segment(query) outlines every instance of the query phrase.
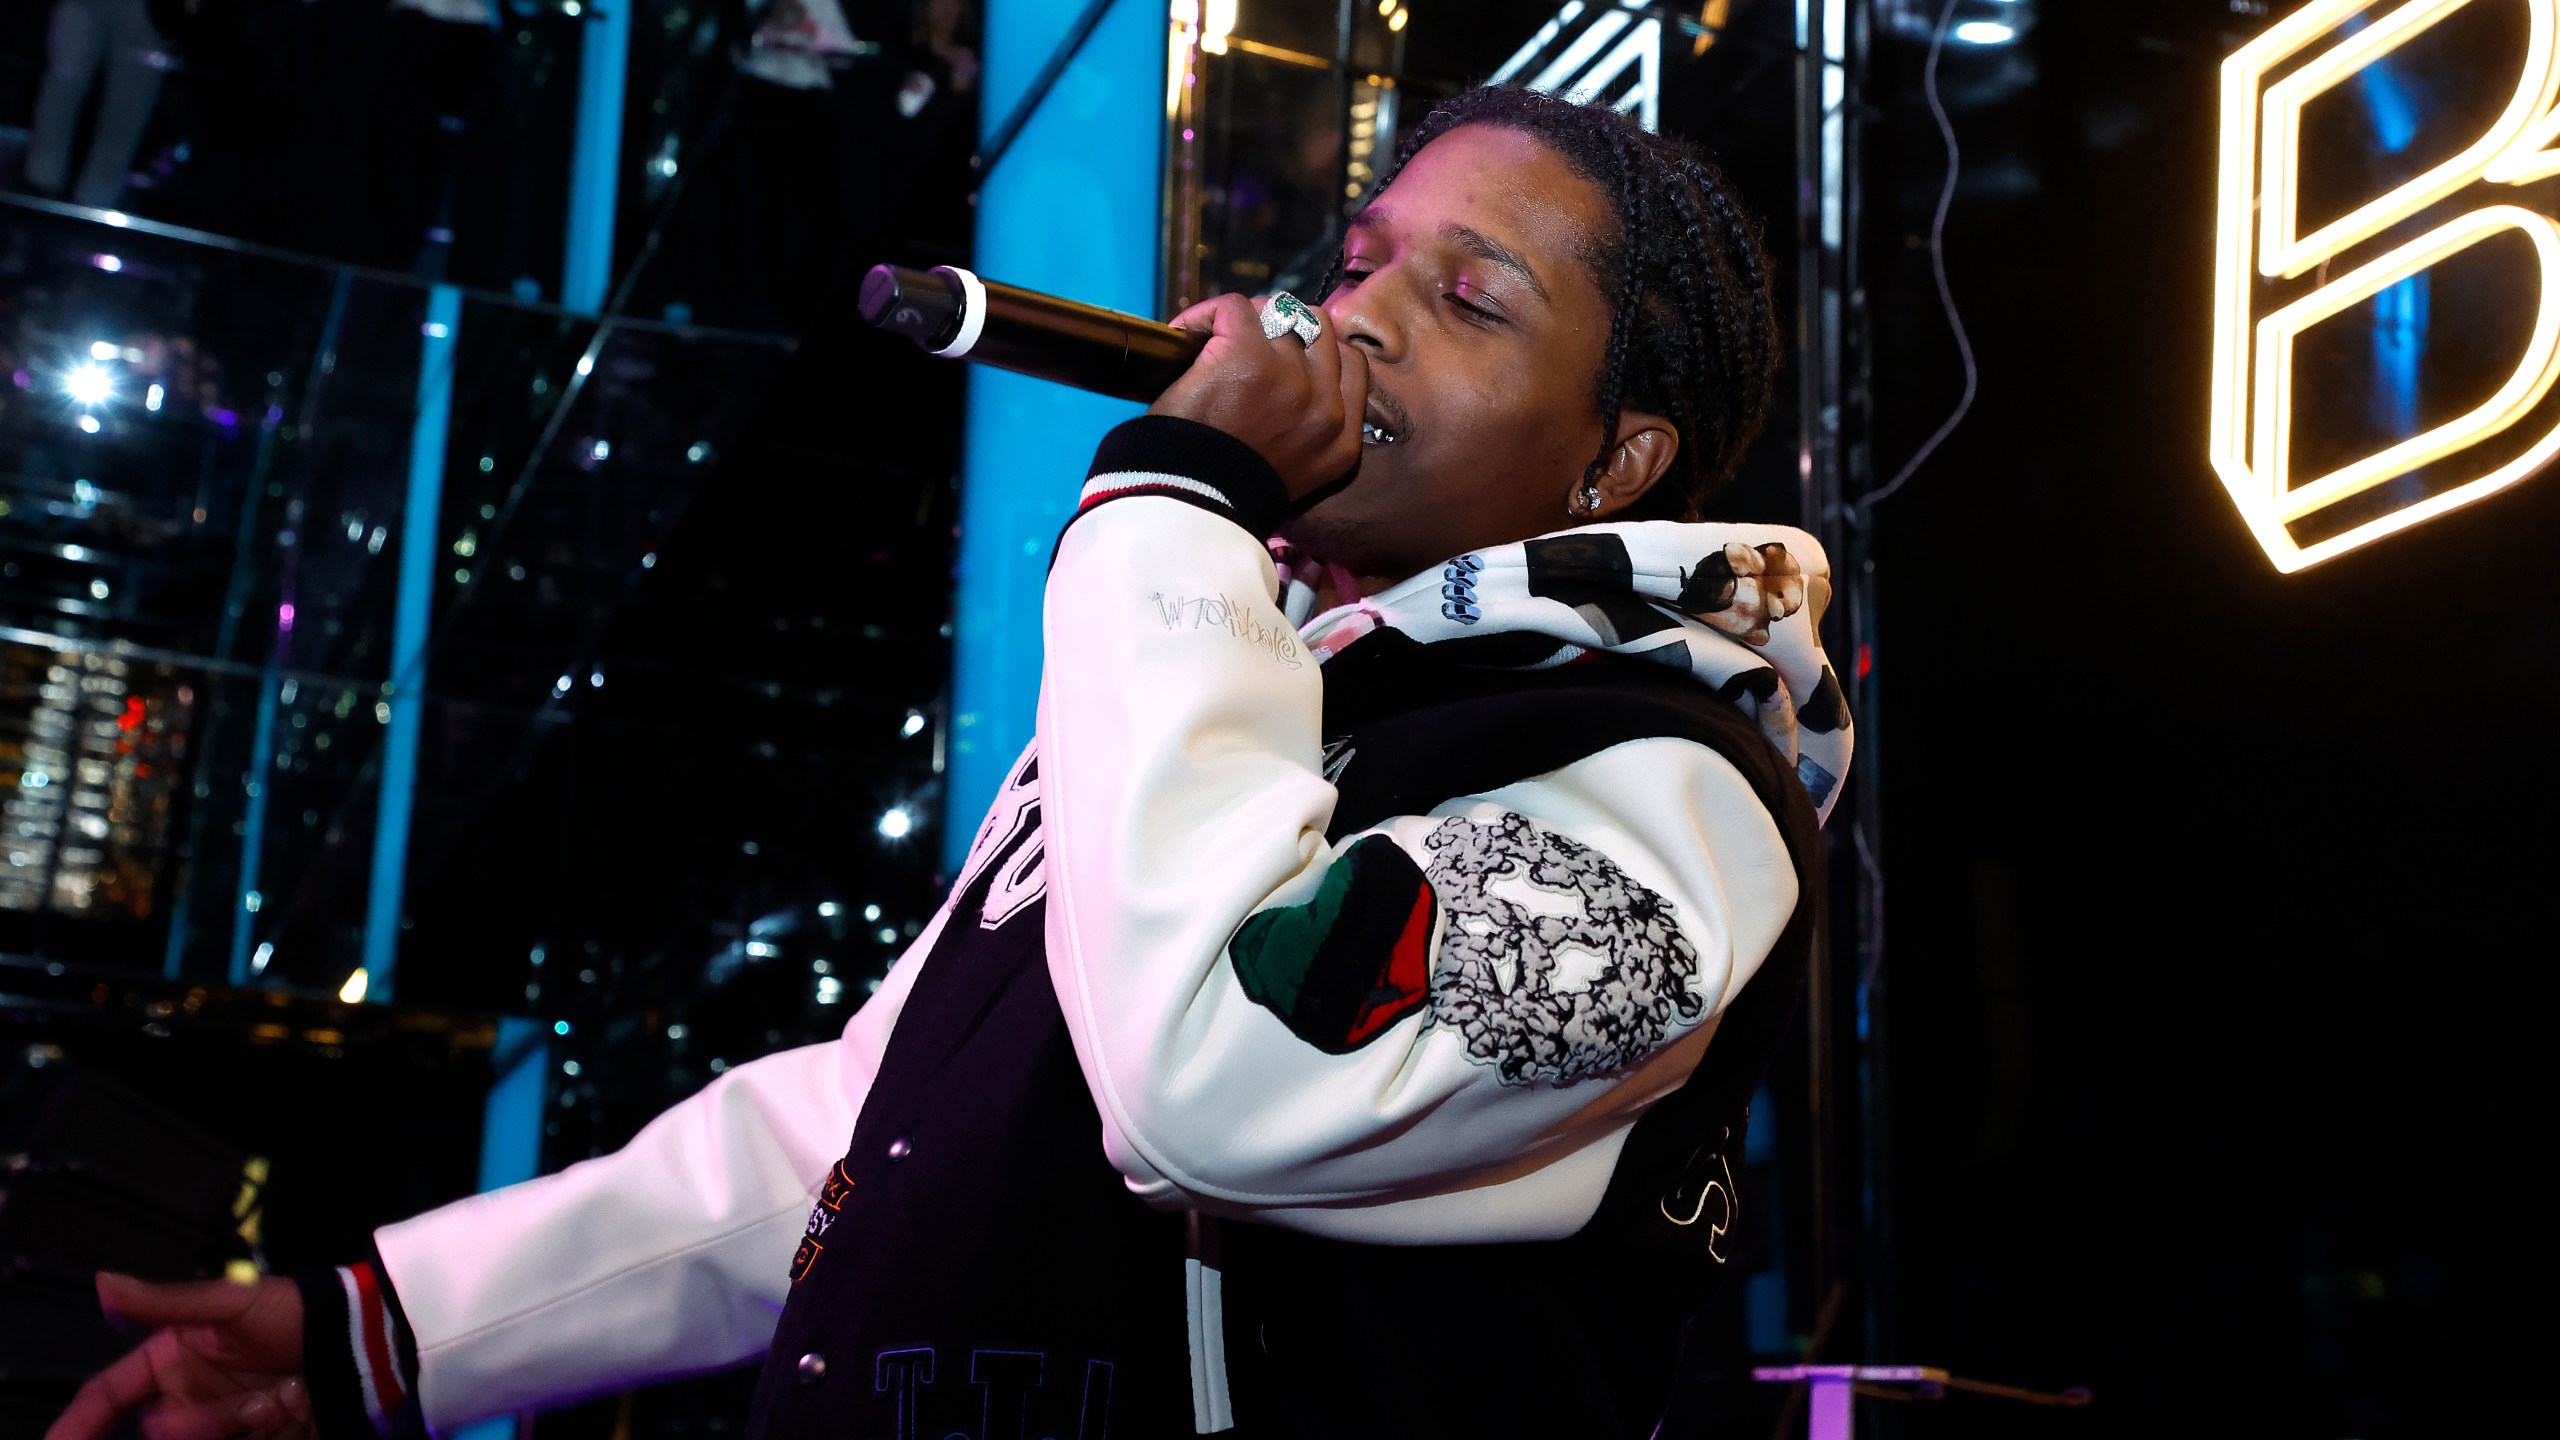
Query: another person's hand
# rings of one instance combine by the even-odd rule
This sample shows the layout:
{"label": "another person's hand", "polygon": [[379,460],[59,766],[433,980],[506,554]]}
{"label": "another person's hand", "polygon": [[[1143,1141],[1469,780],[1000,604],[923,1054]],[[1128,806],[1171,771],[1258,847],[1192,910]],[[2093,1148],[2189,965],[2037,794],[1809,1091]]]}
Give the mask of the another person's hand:
{"label": "another person's hand", "polygon": [[238,1435],[263,1440],[307,1440],[316,1434],[303,1373],[303,1310],[299,1290],[291,1280],[269,1277],[247,1285],[221,1281],[160,1285],[102,1273],[98,1278],[98,1296],[111,1317],[153,1331],[140,1346],[89,1380],[46,1434],[45,1440],[97,1440],[113,1431],[120,1416],[138,1410],[143,1440],[221,1440]]}
{"label": "another person's hand", "polygon": [[1326,330],[1311,346],[1287,331],[1275,339],[1263,338],[1258,304],[1240,295],[1226,295],[1194,305],[1170,322],[1178,328],[1209,331],[1213,336],[1189,370],[1149,408],[1151,414],[1180,416],[1214,426],[1245,442],[1274,467],[1293,502],[1346,477],[1359,463],[1368,387],[1367,355]]}

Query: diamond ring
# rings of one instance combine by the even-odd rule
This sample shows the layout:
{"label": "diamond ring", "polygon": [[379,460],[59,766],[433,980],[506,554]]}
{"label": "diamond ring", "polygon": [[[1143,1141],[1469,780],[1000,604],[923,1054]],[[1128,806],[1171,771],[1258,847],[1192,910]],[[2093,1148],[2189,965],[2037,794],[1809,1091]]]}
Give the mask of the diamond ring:
{"label": "diamond ring", "polygon": [[1286,291],[1271,296],[1260,316],[1262,329],[1266,339],[1278,339],[1282,334],[1293,333],[1306,345],[1311,347],[1322,334],[1322,322],[1317,312]]}

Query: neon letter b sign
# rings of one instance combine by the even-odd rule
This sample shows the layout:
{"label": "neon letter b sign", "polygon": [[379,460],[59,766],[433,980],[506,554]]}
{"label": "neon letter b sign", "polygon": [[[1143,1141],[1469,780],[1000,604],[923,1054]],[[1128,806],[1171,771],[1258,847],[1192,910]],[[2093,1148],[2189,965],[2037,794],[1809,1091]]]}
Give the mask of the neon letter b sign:
{"label": "neon letter b sign", "polygon": [[[2458,458],[2525,421],[2560,380],[2560,221],[2512,202],[2513,189],[2560,174],[2560,0],[2498,0],[2526,6],[2530,28],[2513,97],[2487,129],[2458,154],[2305,234],[2298,211],[2302,114],[2309,103],[2475,0],[2407,0],[2359,32],[2346,36],[2344,25],[2383,0],[2315,0],[2227,59],[2223,68],[2211,461],[2247,523],[2280,571],[2297,571],[2475,500],[2535,474],[2560,454],[2560,425],[2505,461],[2467,474]],[[2534,253],[2535,320],[2522,358],[2497,391],[2475,409],[2322,476],[2296,477],[2290,463],[2294,342],[2305,330],[2484,241],[2511,233],[2523,235]],[[2450,460],[2453,474],[2429,494],[2304,546],[2289,525],[2398,477]],[[2386,230],[2479,185],[2501,188],[2486,203],[2330,278],[2324,268],[2345,260]],[[2271,308],[2260,283],[2293,280],[2322,269],[2321,284]],[[2267,75],[2312,51],[2311,57],[2268,84]]]}

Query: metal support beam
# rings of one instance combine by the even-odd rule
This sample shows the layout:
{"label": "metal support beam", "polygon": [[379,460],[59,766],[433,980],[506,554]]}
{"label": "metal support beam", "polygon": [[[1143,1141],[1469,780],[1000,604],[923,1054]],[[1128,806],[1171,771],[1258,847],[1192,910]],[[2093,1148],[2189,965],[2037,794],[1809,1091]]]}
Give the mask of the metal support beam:
{"label": "metal support beam", "polygon": [[[515,1017],[499,1018],[490,1060],[491,1084],[485,1104],[478,1189],[483,1193],[534,1178],[539,1172],[550,1055],[549,1030],[539,1021]],[[447,1440],[510,1440],[528,1427],[523,1416],[497,1416],[452,1431]]]}
{"label": "metal support beam", "polygon": [[1885,1071],[1887,1027],[1881,970],[1880,771],[1885,758],[1876,705],[1876,576],[1863,515],[1852,502],[1873,484],[1866,447],[1869,380],[1861,248],[1862,142],[1859,111],[1870,47],[1870,6],[1845,0],[1797,0],[1799,208],[1797,218],[1798,327],[1796,360],[1801,418],[1800,495],[1802,523],[1819,536],[1831,557],[1847,642],[1832,647],[1850,660],[1843,674],[1854,706],[1858,753],[1842,803],[1831,820],[1832,933],[1808,984],[1808,1095],[1813,1128],[1810,1221],[1813,1313],[1835,1321],[1814,1359],[1852,1351],[1885,1354],[1894,1344]]}
{"label": "metal support beam", "polygon": [[238,894],[233,910],[228,969],[229,984],[245,987],[253,978],[251,943],[257,915],[262,905],[261,865],[269,798],[273,783],[275,730],[282,683],[278,675],[283,641],[279,635],[270,663],[260,679],[259,699],[251,745],[251,766],[245,784],[246,795],[238,876]]}
{"label": "metal support beam", "polygon": [[601,0],[599,7],[588,10],[583,31],[562,282],[562,302],[574,311],[600,311],[611,283],[633,0]]}
{"label": "metal support beam", "polygon": [[428,633],[438,555],[438,538],[461,309],[461,291],[446,284],[430,288],[424,323],[408,486],[401,527],[387,703],[389,711],[379,766],[379,791],[364,944],[367,998],[380,1004],[392,998],[422,722]]}
{"label": "metal support beam", "polygon": [[[1105,431],[1139,407],[983,368],[970,374],[955,624],[954,684],[942,852],[956,871],[976,820],[1031,735],[1041,658],[1041,607],[1047,555],[1075,504],[1086,458]],[[1001,161],[979,175],[975,266],[987,276],[1138,314],[1153,313],[1157,296],[1167,31],[1165,9],[1146,0],[1115,0],[1092,26],[1011,137]],[[1086,19],[1089,0],[989,0],[982,115],[1010,116]]]}
{"label": "metal support beam", "polygon": [[497,1023],[497,1036],[491,1052],[491,1086],[486,1099],[478,1184],[483,1192],[533,1179],[539,1172],[543,1133],[542,1108],[548,1080],[551,1030],[541,1021],[518,1017],[501,1017]]}

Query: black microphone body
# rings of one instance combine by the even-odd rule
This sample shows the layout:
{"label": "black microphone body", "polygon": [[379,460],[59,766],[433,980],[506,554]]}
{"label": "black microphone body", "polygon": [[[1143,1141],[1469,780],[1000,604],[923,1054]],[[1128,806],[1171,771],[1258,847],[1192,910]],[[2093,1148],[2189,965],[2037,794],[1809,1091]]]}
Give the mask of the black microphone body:
{"label": "black microphone body", "polygon": [[858,299],[863,318],[874,327],[909,338],[936,355],[986,364],[1094,393],[1150,404],[1189,367],[1209,338],[1205,333],[1183,330],[1131,315],[983,279],[953,266],[926,271],[881,264],[867,272]]}

